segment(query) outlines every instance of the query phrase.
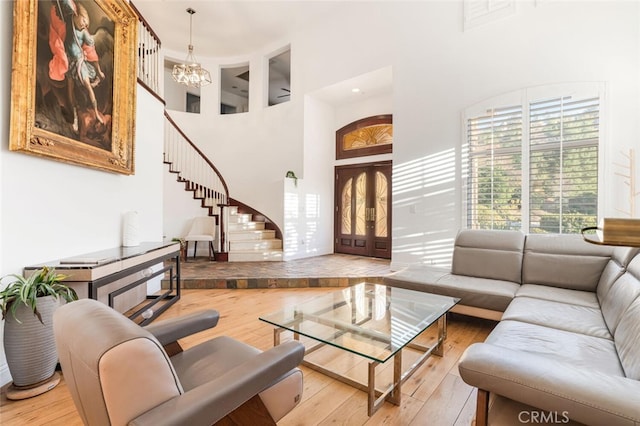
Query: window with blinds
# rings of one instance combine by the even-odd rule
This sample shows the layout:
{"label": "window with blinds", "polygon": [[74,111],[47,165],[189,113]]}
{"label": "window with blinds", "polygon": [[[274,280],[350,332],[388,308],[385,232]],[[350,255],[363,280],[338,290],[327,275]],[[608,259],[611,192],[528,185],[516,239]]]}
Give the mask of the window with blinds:
{"label": "window with blinds", "polygon": [[527,99],[528,91],[522,91],[520,104],[485,109],[480,113],[466,115],[466,141],[463,162],[463,180],[466,194],[465,209],[467,227],[473,229],[508,229],[536,233],[577,233],[586,226],[594,226],[597,222],[600,109],[600,97],[569,95]]}
{"label": "window with blinds", "polygon": [[597,209],[599,108],[599,98],[592,98],[575,100],[569,96],[530,103],[530,129],[529,133],[530,159],[530,195],[529,232],[540,233],[579,233],[582,228],[596,225]]}
{"label": "window with blinds", "polygon": [[469,171],[467,178],[467,197],[468,213],[467,220],[470,228],[487,229],[520,229],[521,223],[520,207],[522,170],[521,166],[522,122],[522,109],[520,105],[488,110],[485,115],[472,118],[467,121],[468,159]]}

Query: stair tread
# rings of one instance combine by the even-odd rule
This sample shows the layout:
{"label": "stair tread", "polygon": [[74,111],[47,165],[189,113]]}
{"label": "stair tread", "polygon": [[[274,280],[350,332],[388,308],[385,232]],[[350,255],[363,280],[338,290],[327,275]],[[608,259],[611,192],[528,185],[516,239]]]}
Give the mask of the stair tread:
{"label": "stair tread", "polygon": [[277,241],[283,241],[279,238],[263,238],[259,240],[237,240],[240,241]]}
{"label": "stair tread", "polygon": [[280,252],[285,250],[281,249],[275,248],[264,248],[266,249],[252,250],[229,250],[229,253],[256,253],[266,251],[276,251]]}

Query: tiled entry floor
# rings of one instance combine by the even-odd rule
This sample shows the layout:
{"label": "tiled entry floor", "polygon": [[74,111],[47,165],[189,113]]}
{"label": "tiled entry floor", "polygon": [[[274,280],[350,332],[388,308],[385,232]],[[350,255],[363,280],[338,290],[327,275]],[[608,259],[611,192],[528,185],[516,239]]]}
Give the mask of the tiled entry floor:
{"label": "tiled entry floor", "polygon": [[181,274],[182,288],[269,288],[282,287],[286,288],[305,287],[344,287],[364,281],[375,282],[381,282],[383,276],[391,273],[390,260],[340,254],[332,254],[303,259],[277,262],[220,262],[210,261],[206,258],[190,258],[187,262],[181,261]]}

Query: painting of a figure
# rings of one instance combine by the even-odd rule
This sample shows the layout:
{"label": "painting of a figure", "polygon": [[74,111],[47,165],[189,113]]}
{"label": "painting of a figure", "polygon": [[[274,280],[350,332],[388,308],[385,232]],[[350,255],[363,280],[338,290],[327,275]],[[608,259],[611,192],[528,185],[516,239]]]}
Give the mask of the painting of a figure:
{"label": "painting of a figure", "polygon": [[39,2],[37,28],[36,86],[35,99],[35,127],[108,151],[112,150],[112,137],[114,49],[114,24],[94,1],[68,0],[48,0]]}
{"label": "painting of a figure", "polygon": [[127,0],[21,0],[13,2],[13,42],[9,150],[106,171],[130,175],[135,173],[135,121],[136,105],[138,34],[138,16]]}

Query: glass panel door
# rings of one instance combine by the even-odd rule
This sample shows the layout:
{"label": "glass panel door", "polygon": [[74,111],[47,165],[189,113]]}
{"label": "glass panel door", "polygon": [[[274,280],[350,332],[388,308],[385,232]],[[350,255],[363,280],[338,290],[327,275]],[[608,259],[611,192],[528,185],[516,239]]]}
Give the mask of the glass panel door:
{"label": "glass panel door", "polygon": [[391,222],[390,211],[391,189],[391,162],[382,162],[360,165],[353,165],[336,167],[336,207],[335,252],[375,257],[391,258],[391,239],[390,230]]}

